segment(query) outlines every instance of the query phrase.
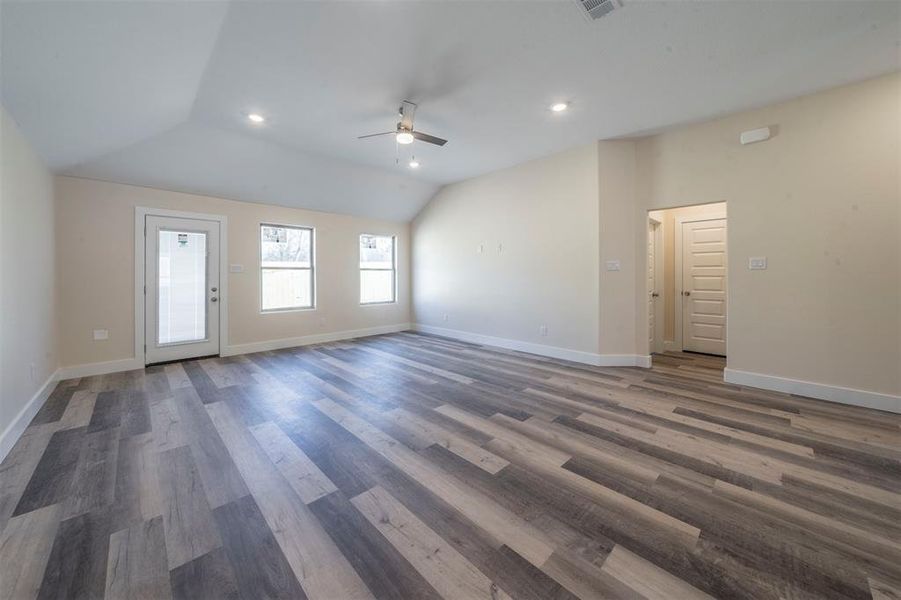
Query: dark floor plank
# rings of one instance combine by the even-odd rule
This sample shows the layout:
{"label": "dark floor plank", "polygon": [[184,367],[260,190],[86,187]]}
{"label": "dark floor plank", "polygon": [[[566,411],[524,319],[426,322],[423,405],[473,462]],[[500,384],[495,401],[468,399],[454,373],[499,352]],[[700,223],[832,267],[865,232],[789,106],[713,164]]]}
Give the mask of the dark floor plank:
{"label": "dark floor plank", "polygon": [[241,595],[247,598],[301,599],[306,597],[254,500],[251,496],[246,496],[215,509],[214,516]]}
{"label": "dark floor plank", "polygon": [[76,389],[74,386],[64,385],[61,381],[54,389],[37,414],[30,423],[33,425],[44,424],[59,421],[68,405]]}
{"label": "dark floor plank", "polygon": [[63,521],[59,527],[38,595],[39,600],[79,598],[102,598],[105,592],[106,572],[108,560],[109,537],[111,533],[107,515],[102,511],[85,514]]}
{"label": "dark floor plank", "polygon": [[28,427],[10,451],[6,458],[0,464],[0,532],[4,529],[6,522],[12,515],[22,496],[53,435],[57,430],[57,424],[41,424]]}
{"label": "dark floor plank", "polygon": [[88,429],[90,433],[119,426],[122,418],[123,402],[123,397],[128,393],[125,391],[119,391],[112,390],[100,392],[97,396],[94,409]]}
{"label": "dark floor plank", "polygon": [[214,508],[247,495],[249,492],[235,465],[196,392],[192,388],[175,390],[173,398],[180,418],[191,435],[187,436],[192,455],[201,478],[210,506]]}
{"label": "dark floor plank", "polygon": [[357,510],[339,490],[310,504],[310,508],[369,588],[377,598],[394,598],[400,600],[411,598],[441,598],[434,589],[384,538]]}
{"label": "dark floor plank", "polygon": [[114,499],[118,450],[119,446],[119,428],[112,428],[89,433],[85,436],[71,486],[65,502],[62,518],[65,519],[110,505]]}
{"label": "dark floor plank", "polygon": [[170,572],[170,581],[173,600],[237,600],[241,598],[238,583],[225,548],[220,547],[178,567]]}
{"label": "dark floor plank", "polygon": [[86,427],[54,432],[13,513],[14,516],[63,501],[69,494],[81,451],[85,439]]}
{"label": "dark floor plank", "polygon": [[147,393],[143,391],[133,391],[124,395],[122,399],[121,434],[123,438],[150,432],[151,430],[151,424],[150,411]]}

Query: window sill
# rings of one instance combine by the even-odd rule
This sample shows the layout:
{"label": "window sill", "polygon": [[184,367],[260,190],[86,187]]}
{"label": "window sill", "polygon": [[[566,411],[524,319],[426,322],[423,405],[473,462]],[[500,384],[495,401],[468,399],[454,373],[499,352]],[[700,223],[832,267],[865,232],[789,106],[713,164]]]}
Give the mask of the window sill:
{"label": "window sill", "polygon": [[300,307],[294,308],[272,309],[261,309],[259,313],[263,315],[270,314],[288,313],[297,312],[313,312],[318,308],[314,306],[312,307]]}

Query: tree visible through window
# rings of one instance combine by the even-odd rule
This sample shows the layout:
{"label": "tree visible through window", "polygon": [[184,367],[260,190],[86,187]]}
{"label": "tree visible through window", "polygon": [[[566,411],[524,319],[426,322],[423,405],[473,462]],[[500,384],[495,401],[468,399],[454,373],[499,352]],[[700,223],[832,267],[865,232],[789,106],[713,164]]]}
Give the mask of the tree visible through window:
{"label": "tree visible through window", "polygon": [[263,311],[309,308],[314,307],[313,244],[313,228],[263,224],[261,228],[261,307]]}
{"label": "tree visible through window", "polygon": [[396,237],[365,234],[360,236],[360,304],[389,303],[394,302],[396,298]]}

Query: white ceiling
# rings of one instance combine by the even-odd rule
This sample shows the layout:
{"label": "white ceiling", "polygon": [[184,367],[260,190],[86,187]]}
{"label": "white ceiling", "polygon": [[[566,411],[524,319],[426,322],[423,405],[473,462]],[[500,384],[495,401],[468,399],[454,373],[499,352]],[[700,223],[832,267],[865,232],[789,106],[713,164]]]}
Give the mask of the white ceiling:
{"label": "white ceiling", "polygon": [[[596,22],[586,20],[573,0],[521,1],[367,1],[353,2],[153,2],[125,1],[1,2],[0,65],[3,103],[55,172],[242,199],[399,220],[412,218],[440,186],[594,140],[647,132],[757,106],[899,69],[901,3],[889,1],[628,1],[625,7]],[[424,166],[417,172],[406,168],[410,148],[401,147],[401,166],[395,166],[395,145],[391,136],[357,141],[358,135],[393,129],[402,98],[420,103],[415,128],[451,140],[443,149],[416,142],[413,150]],[[546,107],[558,99],[572,102],[570,111],[554,115]],[[267,117],[264,126],[252,126],[244,116],[252,111]]]}

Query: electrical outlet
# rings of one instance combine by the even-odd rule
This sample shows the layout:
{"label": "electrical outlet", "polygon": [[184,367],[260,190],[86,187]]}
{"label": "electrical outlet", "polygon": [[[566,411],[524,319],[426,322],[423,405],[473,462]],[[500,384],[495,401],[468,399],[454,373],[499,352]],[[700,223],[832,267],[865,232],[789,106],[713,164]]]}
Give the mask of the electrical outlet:
{"label": "electrical outlet", "polygon": [[108,340],[109,338],[109,331],[106,329],[94,329],[93,332],[93,340],[97,341]]}
{"label": "electrical outlet", "polygon": [[447,313],[444,313],[443,316],[443,321],[448,321],[449,317]]}
{"label": "electrical outlet", "polygon": [[502,243],[498,243],[497,248],[497,252],[500,253],[503,251],[503,245]]}
{"label": "electrical outlet", "polygon": [[548,330],[546,325],[543,325],[539,326],[539,332],[541,336],[547,336],[547,334]]}
{"label": "electrical outlet", "polygon": [[477,248],[476,252],[480,254],[483,253],[484,249],[484,245],[483,244],[479,244],[477,247]]}

